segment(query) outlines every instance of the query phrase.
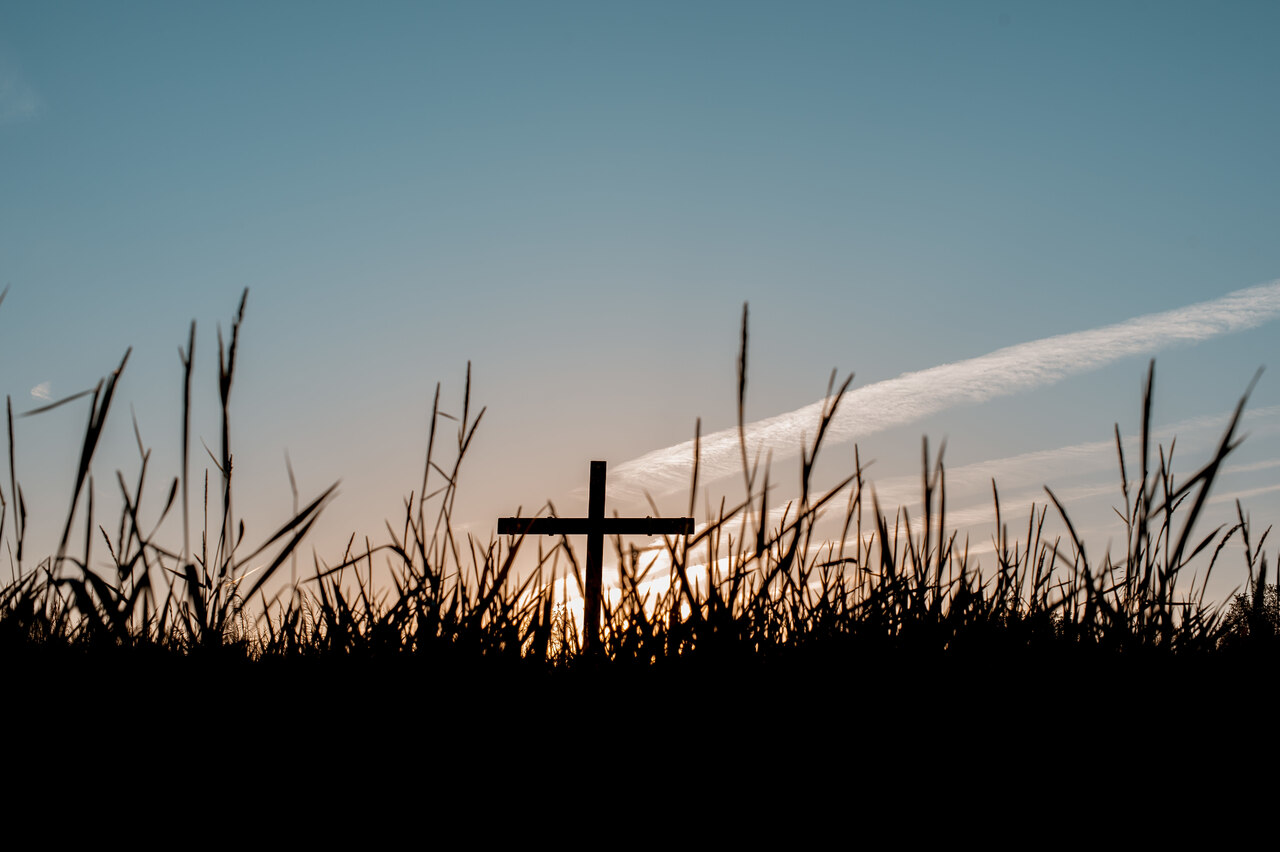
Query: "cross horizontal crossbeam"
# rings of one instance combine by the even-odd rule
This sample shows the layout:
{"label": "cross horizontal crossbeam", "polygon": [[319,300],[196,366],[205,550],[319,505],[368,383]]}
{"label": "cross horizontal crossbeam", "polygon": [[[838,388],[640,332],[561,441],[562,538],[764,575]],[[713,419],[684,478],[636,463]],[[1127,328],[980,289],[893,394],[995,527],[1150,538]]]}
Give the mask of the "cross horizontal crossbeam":
{"label": "cross horizontal crossbeam", "polygon": [[600,520],[589,518],[529,518],[507,517],[498,520],[498,533],[505,535],[588,535],[598,532],[604,535],[636,535],[651,536],[667,534],[694,534],[694,522],[692,518],[607,518]]}

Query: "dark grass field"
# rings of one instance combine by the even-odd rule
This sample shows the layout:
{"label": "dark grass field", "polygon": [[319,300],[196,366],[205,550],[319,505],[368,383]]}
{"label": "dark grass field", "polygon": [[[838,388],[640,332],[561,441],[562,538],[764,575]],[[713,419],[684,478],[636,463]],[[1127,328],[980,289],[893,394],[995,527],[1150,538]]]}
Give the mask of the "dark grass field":
{"label": "dark grass field", "polygon": [[[122,484],[124,516],[94,519],[88,473],[127,358],[93,391],[74,500],[57,553],[37,559],[23,552],[26,510],[14,477],[2,492],[9,577],[0,590],[0,651],[12,720],[34,714],[54,728],[117,719],[116,737],[143,725],[167,725],[175,738],[207,736],[213,721],[243,719],[297,736],[424,736],[462,757],[475,736],[510,736],[513,743],[563,736],[567,721],[601,741],[640,742],[650,733],[728,746],[762,737],[859,743],[862,749],[962,738],[971,745],[1104,738],[1140,730],[1177,738],[1216,718],[1247,724],[1269,703],[1280,645],[1280,605],[1265,556],[1266,531],[1252,529],[1242,508],[1231,527],[1199,530],[1197,522],[1223,461],[1236,446],[1243,397],[1213,456],[1188,478],[1175,480],[1163,450],[1148,441],[1154,364],[1144,393],[1140,459],[1118,457],[1127,533],[1123,552],[1090,562],[1064,508],[1048,494],[1069,535],[1052,541],[1043,534],[1045,512],[999,524],[996,556],[986,565],[966,558],[946,524],[945,467],[925,449],[918,531],[874,501],[860,468],[828,492],[808,488],[827,425],[847,387],[833,388],[822,426],[802,455],[802,491],[784,523],[769,527],[768,470],[743,469],[749,499],[664,542],[671,581],[647,588],[639,553],[614,540],[621,576],[620,596],[605,608],[600,646],[589,654],[556,581],[583,584],[579,560],[567,538],[549,548],[509,535],[478,546],[455,537],[451,524],[459,469],[479,422],[467,392],[455,440],[432,424],[421,496],[410,496],[391,541],[315,567],[293,587],[283,580],[332,492],[316,496],[262,545],[244,543],[233,515],[229,410],[244,299],[225,342],[218,338],[223,430],[217,459],[222,478],[192,502],[190,412],[195,326],[185,351],[181,474],[147,495],[183,517],[183,542],[159,542],[138,523],[143,483]],[[1206,599],[1207,575],[1214,570],[1238,572],[1245,592],[1226,602]],[[820,512],[843,517],[844,540],[822,548],[815,527]],[[1244,565],[1218,565],[1229,542],[1244,544]],[[690,573],[711,554],[725,566],[700,581]],[[747,338],[744,312],[739,382],[741,419]],[[84,527],[100,537],[89,567]],[[246,565],[267,558],[268,568],[248,576]],[[375,569],[389,571],[391,582],[374,582]],[[15,453],[10,405],[9,454]],[[833,505],[846,484],[850,499]]]}

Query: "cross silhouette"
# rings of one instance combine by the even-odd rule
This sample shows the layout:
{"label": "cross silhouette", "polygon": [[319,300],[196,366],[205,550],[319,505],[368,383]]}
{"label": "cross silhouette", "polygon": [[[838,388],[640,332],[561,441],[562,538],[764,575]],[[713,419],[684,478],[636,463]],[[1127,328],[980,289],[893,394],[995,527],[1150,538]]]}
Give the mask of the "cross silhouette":
{"label": "cross silhouette", "polygon": [[498,519],[498,533],[508,535],[542,534],[549,535],[587,535],[586,583],[584,603],[584,627],[583,648],[585,652],[594,652],[599,646],[603,543],[605,535],[629,535],[692,534],[694,530],[694,518],[606,518],[604,513],[606,461],[592,461],[590,469],[589,514],[587,518],[525,518],[507,517]]}

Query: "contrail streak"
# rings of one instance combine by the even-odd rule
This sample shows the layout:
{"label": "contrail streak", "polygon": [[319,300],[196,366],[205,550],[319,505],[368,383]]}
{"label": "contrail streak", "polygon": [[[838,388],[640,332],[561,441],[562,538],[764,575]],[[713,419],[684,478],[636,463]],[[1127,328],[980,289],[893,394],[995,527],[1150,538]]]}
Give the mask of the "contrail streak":
{"label": "contrail streak", "polygon": [[[1280,280],[1236,291],[1220,298],[1095,329],[1059,335],[1007,347],[979,357],[932,367],[847,392],[828,430],[827,444],[838,444],[920,419],[959,404],[978,402],[1052,384],[1063,378],[1102,367],[1125,357],[1151,353],[1175,343],[1197,342],[1259,326],[1280,314],[1280,284]],[[638,497],[643,491],[664,494],[689,486],[694,442],[688,441],[623,462],[611,471],[611,489]],[[802,435],[815,434],[826,399],[745,426],[748,454],[773,452],[778,459],[797,454]],[[701,476],[707,482],[741,471],[738,430],[730,428],[707,435],[701,441]]]}
{"label": "contrail streak", "polygon": [[[1061,479],[1091,477],[1104,469],[1114,473],[1117,468],[1116,441],[1107,440],[1077,444],[970,463],[947,468],[945,481],[948,498],[947,518],[953,529],[994,520],[991,484],[996,479],[1005,511],[1016,514],[1032,501],[1044,501],[1043,485],[1051,485],[1064,502],[1100,494],[1120,495],[1118,479],[1099,485],[1062,486]],[[1203,415],[1152,429],[1152,452],[1177,436],[1184,459],[1189,446],[1193,450],[1217,441],[1232,415],[1230,411],[1215,415]],[[921,475],[897,475],[883,479],[868,478],[865,484],[876,492],[883,511],[892,516],[901,505],[916,509],[921,495]],[[1250,436],[1274,435],[1280,425],[1280,405],[1245,412],[1242,423]],[[1226,465],[1220,472],[1225,475],[1244,474],[1280,466],[1280,459],[1268,459],[1244,465]],[[776,501],[767,516],[766,528],[776,528],[787,514],[794,518],[795,510],[786,508],[786,501]],[[1138,464],[1138,436],[1124,436],[1126,457],[1131,468]],[[843,510],[853,488],[849,486],[836,493],[831,502],[837,513]]]}

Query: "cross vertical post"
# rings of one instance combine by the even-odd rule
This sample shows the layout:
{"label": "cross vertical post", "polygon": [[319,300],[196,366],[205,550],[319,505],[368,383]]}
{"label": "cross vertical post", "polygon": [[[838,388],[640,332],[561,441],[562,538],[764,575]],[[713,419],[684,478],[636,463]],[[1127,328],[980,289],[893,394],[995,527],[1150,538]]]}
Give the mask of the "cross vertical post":
{"label": "cross vertical post", "polygon": [[606,461],[592,461],[590,467],[590,483],[588,513],[591,531],[587,535],[586,582],[584,601],[584,652],[594,653],[600,637],[600,613],[602,582]]}

